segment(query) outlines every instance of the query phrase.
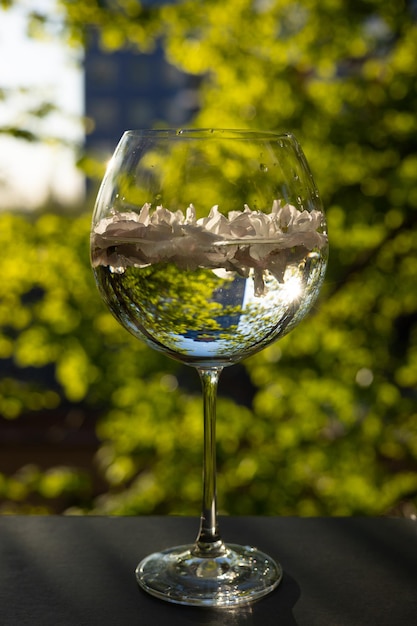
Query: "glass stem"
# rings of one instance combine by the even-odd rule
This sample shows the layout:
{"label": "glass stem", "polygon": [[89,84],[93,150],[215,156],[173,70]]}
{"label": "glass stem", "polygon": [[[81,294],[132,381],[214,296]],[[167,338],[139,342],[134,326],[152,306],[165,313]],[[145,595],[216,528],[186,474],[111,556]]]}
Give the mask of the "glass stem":
{"label": "glass stem", "polygon": [[218,366],[209,368],[197,368],[202,385],[204,408],[204,443],[203,466],[203,496],[200,529],[193,552],[195,556],[215,557],[225,553],[226,549],[221,539],[218,528],[217,521],[216,488],[216,411],[217,389],[220,374],[223,368]]}

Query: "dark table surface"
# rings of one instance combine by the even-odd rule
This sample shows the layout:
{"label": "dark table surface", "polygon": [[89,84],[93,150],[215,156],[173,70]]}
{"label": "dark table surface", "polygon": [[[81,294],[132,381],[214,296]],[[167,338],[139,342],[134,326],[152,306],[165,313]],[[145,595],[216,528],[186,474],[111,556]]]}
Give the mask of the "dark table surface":
{"label": "dark table surface", "polygon": [[281,562],[285,572],[282,584],[269,596],[254,604],[235,610],[216,610],[185,607],[164,602],[147,595],[136,584],[134,573],[137,562],[150,552],[194,540],[199,525],[196,519],[177,517],[0,517],[0,626],[117,626],[132,625],[157,626],[221,625],[334,626],[412,626],[417,623],[417,521],[403,519],[325,518],[268,518],[248,517],[222,518],[220,525],[225,541],[256,545]]}

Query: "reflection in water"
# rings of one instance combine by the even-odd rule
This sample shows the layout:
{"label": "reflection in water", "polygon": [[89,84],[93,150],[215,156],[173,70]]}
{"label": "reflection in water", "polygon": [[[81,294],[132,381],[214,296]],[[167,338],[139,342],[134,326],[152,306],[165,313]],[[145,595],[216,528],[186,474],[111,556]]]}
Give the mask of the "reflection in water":
{"label": "reflection in water", "polygon": [[[314,250],[301,259],[299,250],[289,250],[286,257],[285,271],[279,278],[267,269],[258,272],[252,268],[245,277],[240,273],[222,268],[210,269],[201,267],[193,271],[174,264],[162,263],[141,268],[128,267],[122,272],[112,272],[108,266],[95,267],[96,278],[104,298],[117,319],[130,331],[153,347],[189,364],[232,364],[256,352],[290,331],[307,313],[317,296],[324,276],[326,258]],[[244,254],[249,254],[247,245]]]}

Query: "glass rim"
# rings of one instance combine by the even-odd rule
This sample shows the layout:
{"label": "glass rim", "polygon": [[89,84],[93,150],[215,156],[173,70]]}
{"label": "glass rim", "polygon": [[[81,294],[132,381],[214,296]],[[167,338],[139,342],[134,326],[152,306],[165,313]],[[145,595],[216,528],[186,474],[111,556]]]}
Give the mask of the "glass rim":
{"label": "glass rim", "polygon": [[129,129],[125,130],[122,136],[129,136],[141,138],[145,137],[162,138],[195,139],[213,137],[221,139],[230,139],[273,140],[297,140],[292,132],[284,132],[246,129],[222,128],[187,128],[142,129]]}

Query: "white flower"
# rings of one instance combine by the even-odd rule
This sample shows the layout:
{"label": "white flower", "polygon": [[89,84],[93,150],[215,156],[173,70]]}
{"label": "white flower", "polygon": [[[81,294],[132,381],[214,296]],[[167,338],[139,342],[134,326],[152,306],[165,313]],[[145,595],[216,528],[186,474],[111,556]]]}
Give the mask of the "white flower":
{"label": "white flower", "polygon": [[280,201],[275,200],[270,214],[251,210],[246,204],[243,211],[230,211],[227,217],[220,213],[217,206],[213,206],[208,216],[197,220],[195,210],[192,204],[186,209],[185,217],[182,211],[172,212],[159,205],[152,214],[151,205],[147,202],[139,212],[114,212],[110,217],[101,219],[94,228],[92,236],[92,260],[94,266],[109,265],[113,272],[123,272],[128,266],[141,267],[156,263],[170,261],[185,269],[195,269],[199,267],[236,271],[246,278],[253,268],[257,294],[263,291],[263,273],[268,269],[281,283],[288,262],[300,262],[312,249],[320,249],[327,245],[327,236],[322,232],[324,224],[323,214],[319,210],[301,211],[289,204],[281,205]]}

